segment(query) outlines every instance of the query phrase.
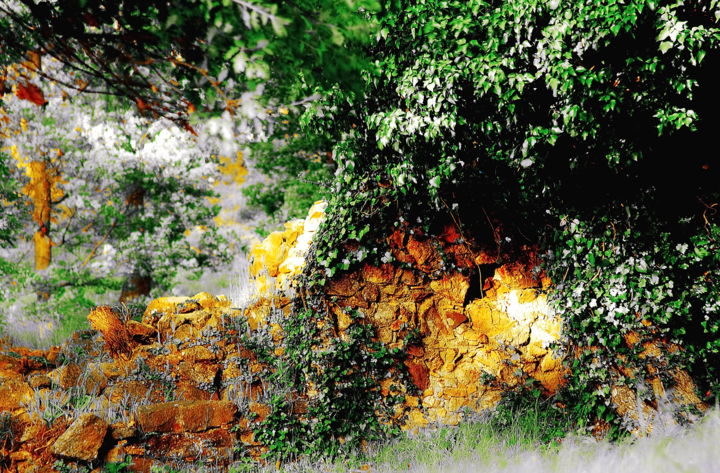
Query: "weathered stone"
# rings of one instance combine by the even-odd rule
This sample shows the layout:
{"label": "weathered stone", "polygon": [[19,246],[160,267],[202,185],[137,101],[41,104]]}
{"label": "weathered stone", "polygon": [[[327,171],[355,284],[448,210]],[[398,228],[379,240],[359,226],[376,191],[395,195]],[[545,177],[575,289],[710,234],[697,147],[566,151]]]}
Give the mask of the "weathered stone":
{"label": "weathered stone", "polygon": [[136,421],[143,432],[201,432],[213,427],[219,427],[232,421],[237,411],[236,405],[229,401],[179,401],[148,405],[138,408],[136,415]]}
{"label": "weathered stone", "polygon": [[107,388],[104,393],[108,400],[114,405],[126,400],[139,399],[146,399],[159,400],[162,396],[158,389],[148,382],[133,380],[122,380]]}
{"label": "weathered stone", "polygon": [[78,460],[89,461],[96,459],[99,450],[107,433],[108,425],[102,418],[90,413],[86,413],[78,417],[60,437],[55,441],[50,450],[54,455]]}
{"label": "weathered stone", "polygon": [[20,444],[36,438],[40,435],[42,431],[46,429],[46,424],[44,420],[37,414],[31,414],[28,418],[19,439]]}
{"label": "weathered stone", "polygon": [[470,342],[475,342],[479,345],[485,345],[489,343],[489,338],[486,334],[478,332],[474,330],[467,330],[462,333],[462,338]]}
{"label": "weathered stone", "polygon": [[356,278],[346,275],[330,283],[326,292],[328,296],[336,296],[349,297],[354,295],[361,289]]}
{"label": "weathered stone", "polygon": [[436,270],[437,263],[442,260],[441,259],[439,254],[433,245],[432,240],[424,239],[423,240],[410,236],[407,243],[406,248],[409,254],[415,261],[418,266],[418,268],[424,271],[431,271]]}
{"label": "weathered stone", "polygon": [[207,292],[201,292],[191,297],[191,299],[198,302],[203,309],[211,310],[209,309],[225,309],[231,307],[231,302],[226,296],[222,295],[214,296]]}
{"label": "weathered stone", "polygon": [[68,360],[72,360],[79,361],[93,358],[98,356],[104,352],[103,344],[101,335],[96,330],[84,330],[77,331],[68,339],[62,345],[58,357],[61,356]]}
{"label": "weathered stone", "polygon": [[68,389],[71,387],[76,385],[82,372],[81,368],[76,363],[69,363],[69,364],[61,366],[50,372],[48,374],[54,384],[64,389]]}
{"label": "weathered stone", "polygon": [[218,397],[216,391],[208,391],[198,387],[191,381],[182,380],[177,383],[175,390],[175,399],[191,401],[200,400],[210,400]]}
{"label": "weathered stone", "polygon": [[423,390],[427,388],[429,384],[429,372],[427,367],[423,363],[419,363],[412,360],[406,360],[405,364],[412,379],[414,384],[420,389]]}
{"label": "weathered stone", "polygon": [[192,363],[183,361],[178,366],[178,371],[184,379],[188,379],[197,384],[206,384],[206,385],[214,383],[215,378],[220,368],[218,364],[196,363]]}
{"label": "weathered stone", "polygon": [[412,356],[418,357],[422,357],[423,356],[425,352],[423,347],[418,345],[409,345],[407,348],[407,353]]}
{"label": "weathered stone", "polygon": [[222,372],[221,379],[224,382],[236,378],[238,378],[244,374],[244,370],[241,366],[242,360],[236,355],[233,357],[227,357],[225,361],[225,366]]}
{"label": "weathered stone", "polygon": [[347,329],[353,322],[352,318],[348,315],[341,309],[336,309],[333,311],[336,316],[337,325],[339,330],[343,331]]}
{"label": "weathered stone", "polygon": [[218,428],[199,433],[166,433],[148,438],[146,442],[149,450],[158,453],[157,457],[165,459],[181,459],[185,461],[193,461],[199,458],[212,458],[214,462],[221,463],[230,461],[233,456],[232,446],[234,442],[233,436],[225,429],[216,429]]}
{"label": "weathered stone", "polygon": [[199,338],[201,331],[193,326],[189,324],[183,325],[177,328],[173,336],[176,340],[193,340]]}
{"label": "weathered stone", "polygon": [[426,426],[429,422],[425,415],[421,410],[417,409],[411,409],[408,413],[408,420],[407,424],[415,428],[422,427]]}
{"label": "weathered stone", "polygon": [[182,350],[181,354],[184,359],[190,362],[215,361],[218,357],[218,355],[206,347],[201,345],[198,345]]}
{"label": "weathered stone", "polygon": [[436,280],[430,282],[430,287],[436,294],[449,301],[452,305],[459,306],[463,305],[467,291],[470,285],[468,277],[460,273],[454,273],[450,275],[444,275],[442,279]]}
{"label": "weathered stone", "polygon": [[5,370],[11,371],[15,371],[19,372],[23,370],[22,356],[14,352],[12,354],[8,354],[0,353],[0,369]]}
{"label": "weathered stone", "polygon": [[212,314],[206,310],[199,310],[193,312],[177,314],[167,314],[161,317],[157,324],[158,330],[164,334],[171,334],[179,329],[182,325],[190,325],[196,329],[201,330],[209,319]]}
{"label": "weathered stone", "polygon": [[128,423],[122,422],[117,422],[110,425],[111,437],[116,440],[121,440],[131,438],[137,434],[137,430],[133,422]]}
{"label": "weathered stone", "polygon": [[156,339],[157,335],[157,330],[153,326],[143,323],[131,320],[126,323],[127,330],[131,337],[136,341],[143,343],[151,343]]}
{"label": "weathered stone", "polygon": [[450,311],[445,314],[450,323],[450,328],[454,329],[455,328],[469,319],[466,316],[459,312],[455,311]]}
{"label": "weathered stone", "polygon": [[[152,300],[147,307],[144,313],[142,321],[145,324],[152,326],[164,315],[176,313],[178,307],[187,302],[190,299],[187,297],[163,297]],[[200,308],[200,304],[196,302],[198,310]]]}
{"label": "weathered stone", "polygon": [[96,363],[91,363],[86,366],[85,372],[80,379],[80,382],[85,392],[91,395],[100,393],[108,386],[108,380],[100,366]]}
{"label": "weathered stone", "polygon": [[0,411],[13,411],[20,408],[25,404],[29,403],[34,397],[34,391],[28,384],[20,379],[6,378],[0,378]]}
{"label": "weathered stone", "polygon": [[128,376],[132,372],[134,365],[126,360],[116,359],[115,361],[109,362],[101,362],[97,364],[97,365],[104,376],[110,380],[115,379],[121,377]]}
{"label": "weathered stone", "polygon": [[124,461],[128,455],[125,448],[126,440],[118,439],[122,441],[120,442],[109,449],[105,454],[103,459],[105,463],[120,463]]}
{"label": "weathered stone", "polygon": [[41,374],[33,374],[28,377],[27,381],[30,386],[35,389],[44,388],[49,388],[52,384],[52,379],[45,374]]}
{"label": "weathered stone", "polygon": [[253,402],[249,404],[249,409],[251,413],[255,414],[257,422],[261,422],[269,415],[271,411],[270,407],[266,404],[257,402]]}
{"label": "weathered stone", "polygon": [[367,282],[375,284],[387,284],[393,280],[394,273],[394,269],[392,265],[388,263],[386,263],[378,267],[366,264],[363,266],[362,273],[362,279]]}

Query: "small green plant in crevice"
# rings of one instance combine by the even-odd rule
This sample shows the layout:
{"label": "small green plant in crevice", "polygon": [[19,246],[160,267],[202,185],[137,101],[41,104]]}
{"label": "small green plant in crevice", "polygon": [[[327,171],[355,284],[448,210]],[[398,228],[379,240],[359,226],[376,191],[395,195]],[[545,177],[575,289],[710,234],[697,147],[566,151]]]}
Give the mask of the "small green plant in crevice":
{"label": "small green plant in crevice", "polygon": [[101,400],[90,395],[80,386],[74,386],[66,390],[55,386],[51,389],[35,390],[35,394],[31,401],[26,405],[27,410],[31,415],[35,415],[44,420],[48,427],[53,425],[57,419],[64,417],[68,419],[73,419],[82,413],[100,410]]}
{"label": "small green plant in crevice", "polygon": [[61,459],[54,462],[53,467],[58,473],[88,473],[91,471],[88,467],[80,465],[71,465],[65,462],[65,461]]}
{"label": "small green plant in crevice", "polygon": [[104,467],[104,471],[107,473],[126,473],[130,471],[129,469],[133,464],[131,456],[127,455],[124,460],[117,462],[113,462],[107,463]]}
{"label": "small green plant in crevice", "polygon": [[[353,314],[354,322],[344,331],[337,330],[330,318],[314,311],[301,309],[280,321],[283,331],[283,354],[271,361],[271,388],[274,394],[270,402],[271,412],[255,429],[256,439],[268,447],[268,457],[286,459],[308,454],[332,457],[346,454],[366,441],[379,440],[399,432],[396,421],[392,417],[395,409],[403,400],[402,392],[410,390],[401,361],[404,355],[401,349],[390,349],[383,344],[373,340],[375,334],[372,326],[363,322],[359,314]],[[386,397],[381,393],[379,381],[391,377],[405,386],[395,386]]]}
{"label": "small green plant in crevice", "polygon": [[166,401],[172,401],[175,397],[176,381],[175,376],[168,365],[163,372],[148,365],[148,363],[141,357],[136,358],[136,366],[126,379],[129,380],[147,381],[161,390]]}

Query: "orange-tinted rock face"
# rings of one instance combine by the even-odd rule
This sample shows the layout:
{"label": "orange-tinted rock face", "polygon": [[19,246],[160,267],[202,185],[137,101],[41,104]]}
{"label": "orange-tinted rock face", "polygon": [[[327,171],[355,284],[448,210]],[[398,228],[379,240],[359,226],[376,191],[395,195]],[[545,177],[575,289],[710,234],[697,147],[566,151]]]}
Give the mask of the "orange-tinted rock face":
{"label": "orange-tinted rock face", "polygon": [[7,377],[9,378],[0,378],[0,412],[10,412],[21,408],[26,403],[30,402],[30,401],[34,395],[33,389],[21,378],[20,379]]}
{"label": "orange-tinted rock face", "polygon": [[[532,248],[525,248],[508,263],[497,263],[499,257],[491,251],[471,251],[454,227],[449,225],[440,239],[424,238],[416,232],[409,234],[397,230],[387,239],[397,261],[411,265],[413,269],[403,269],[392,264],[378,266],[366,265],[357,271],[346,274],[331,282],[325,293],[334,300],[331,306],[341,330],[348,325],[344,312],[355,308],[365,314],[377,328],[378,339],[392,347],[401,347],[406,336],[414,330],[419,331],[421,343],[409,347],[407,366],[412,380],[420,391],[419,405],[425,411],[412,411],[408,416],[407,427],[423,426],[428,421],[456,423],[463,408],[478,410],[494,406],[500,398],[503,385],[514,386],[529,376],[538,380],[549,393],[555,392],[563,383],[565,372],[561,362],[548,347],[561,336],[561,321],[547,303],[546,294],[550,282],[540,269],[536,254]],[[454,263],[455,269],[446,271],[442,261]]]}
{"label": "orange-tinted rock face", "polygon": [[218,427],[231,423],[238,408],[230,401],[180,401],[156,404],[140,407],[136,415],[136,420],[142,431],[147,433],[190,432],[202,432],[214,427]]}
{"label": "orange-tinted rock face", "polygon": [[53,454],[61,457],[86,461],[94,460],[97,456],[108,429],[108,425],[104,420],[93,414],[88,413],[79,416],[55,442],[51,449]]}

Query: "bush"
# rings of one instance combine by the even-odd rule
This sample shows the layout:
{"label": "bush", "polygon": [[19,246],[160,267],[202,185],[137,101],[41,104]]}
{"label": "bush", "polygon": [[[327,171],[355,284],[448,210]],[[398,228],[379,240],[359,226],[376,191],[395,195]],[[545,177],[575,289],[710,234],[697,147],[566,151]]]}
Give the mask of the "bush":
{"label": "bush", "polygon": [[[471,235],[488,235],[488,222],[503,232],[497,244],[506,249],[527,244],[540,246],[546,254],[546,268],[558,286],[552,300],[566,320],[564,348],[573,350],[567,360],[572,376],[566,394],[570,406],[587,424],[601,419],[619,428],[622,422],[609,410],[611,385],[635,384],[655,375],[672,387],[671,371],[678,367],[690,368],[710,401],[718,397],[718,273],[718,211],[720,166],[714,150],[713,117],[720,103],[714,81],[720,60],[719,2],[628,1],[525,1],[493,3],[429,0],[389,3],[377,17],[379,33],[372,54],[376,66],[367,71],[366,88],[361,95],[338,91],[329,94],[321,113],[307,119],[317,134],[328,136],[340,127],[346,132],[333,150],[338,169],[326,225],[317,238],[316,261],[307,272],[316,283],[367,258],[379,261],[386,252],[384,236],[403,221],[437,222],[439,213],[450,215]],[[662,354],[651,370],[639,355],[641,344],[632,346],[625,339],[631,332],[642,341],[662,339],[682,346],[680,352]]]}

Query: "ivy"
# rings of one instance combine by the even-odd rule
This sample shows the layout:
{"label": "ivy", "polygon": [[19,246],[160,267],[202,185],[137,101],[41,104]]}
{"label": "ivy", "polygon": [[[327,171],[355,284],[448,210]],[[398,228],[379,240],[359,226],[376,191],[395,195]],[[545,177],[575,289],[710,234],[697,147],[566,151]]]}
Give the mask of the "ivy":
{"label": "ivy", "polygon": [[269,357],[270,369],[270,382],[275,393],[270,401],[271,413],[257,427],[255,433],[257,440],[268,447],[268,457],[286,458],[301,455],[324,455],[330,457],[348,454],[367,441],[383,439],[392,434],[397,434],[399,420],[392,417],[404,398],[402,393],[409,388],[398,386],[386,394],[382,393],[379,384],[381,380],[391,377],[406,385],[407,377],[403,375],[402,350],[389,348],[374,340],[374,328],[363,321],[359,314],[351,314],[355,322],[342,333],[338,333],[329,318],[311,310],[298,309],[293,315],[281,321],[283,337],[281,357]]}
{"label": "ivy", "polygon": [[[561,343],[571,375],[562,396],[582,426],[608,423],[614,433],[630,427],[612,408],[612,387],[626,384],[650,398],[643,386],[656,375],[671,393],[673,369],[689,368],[707,400],[718,396],[718,274],[717,243],[718,161],[708,150],[715,148],[712,120],[720,100],[712,81],[720,56],[720,35],[718,3],[632,0],[625,2],[552,2],[528,0],[498,3],[424,0],[412,2],[388,2],[377,16],[376,44],[368,51],[374,62],[365,72],[365,88],[362,93],[333,90],[325,95],[320,118],[307,118],[304,132],[341,138],[332,149],[337,169],[326,222],[320,230],[306,274],[308,283],[321,284],[367,259],[373,263],[390,261],[386,238],[392,230],[416,221],[433,226],[451,216],[462,224],[467,235],[484,238],[489,217],[503,222],[503,251],[531,243],[546,253],[545,267],[557,285],[552,301],[565,322],[565,338]],[[680,348],[653,360],[657,372],[651,373],[641,355],[643,343],[672,343]],[[637,344],[628,343],[630,333],[640,338]]]}

